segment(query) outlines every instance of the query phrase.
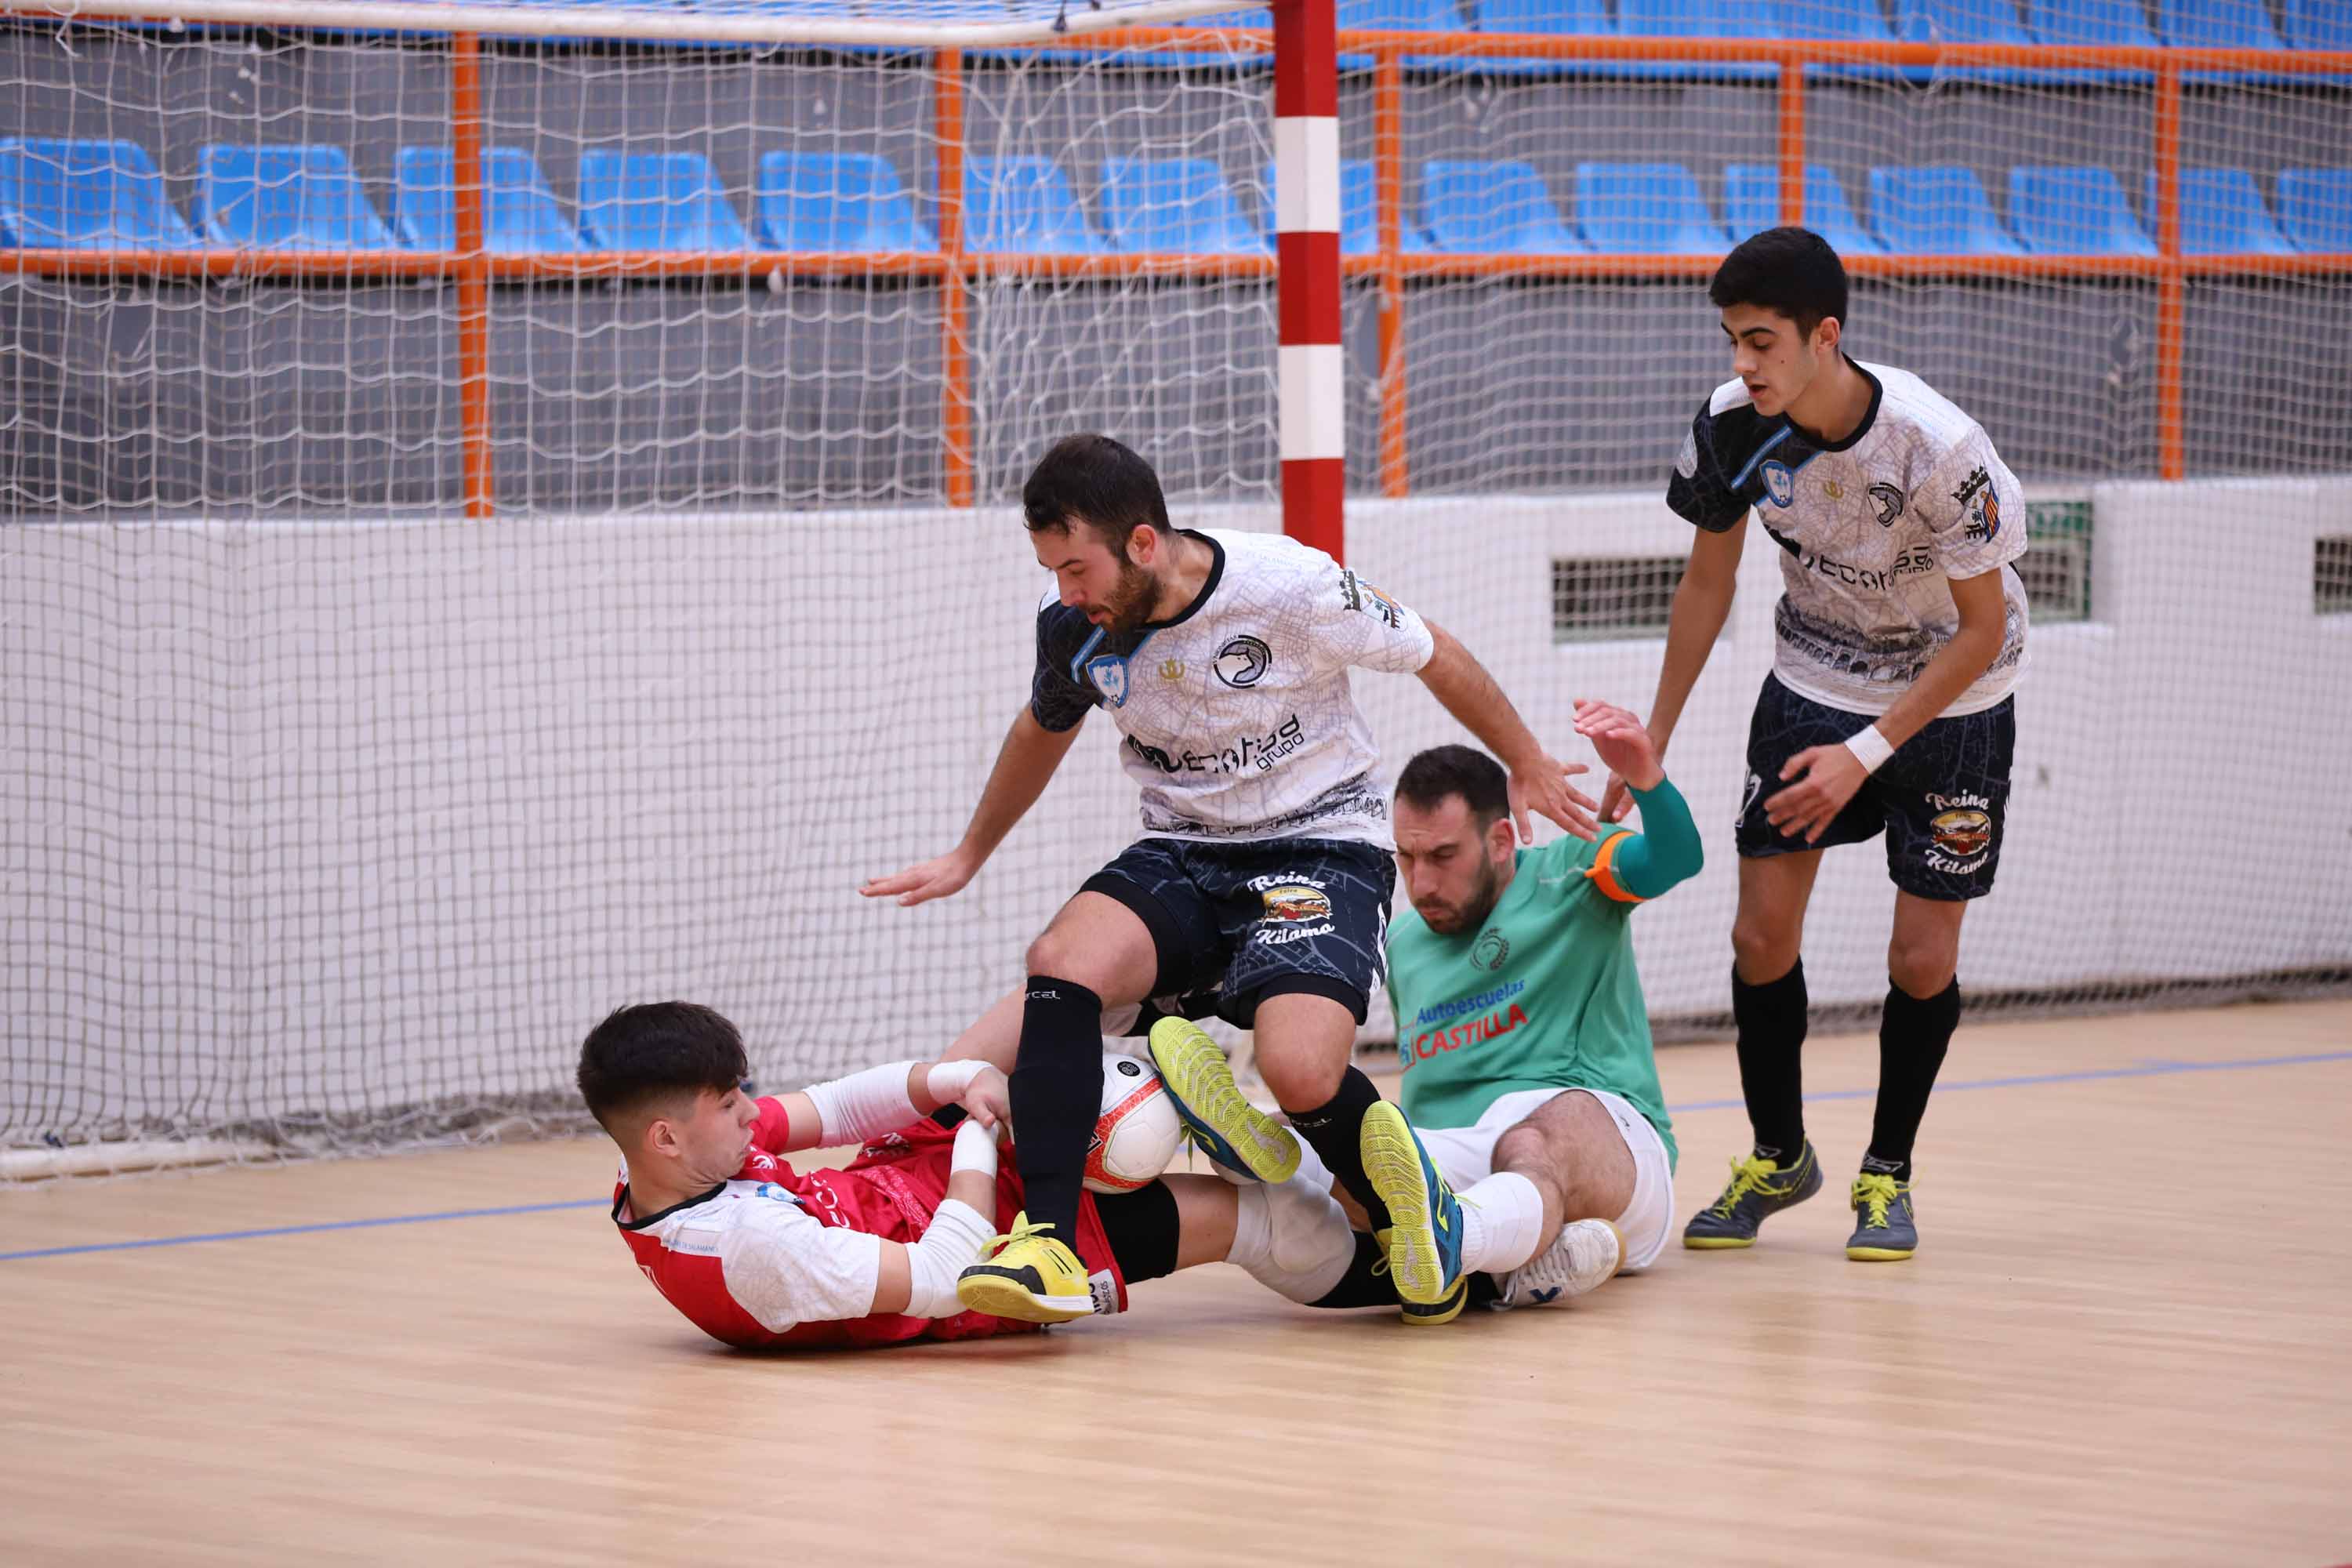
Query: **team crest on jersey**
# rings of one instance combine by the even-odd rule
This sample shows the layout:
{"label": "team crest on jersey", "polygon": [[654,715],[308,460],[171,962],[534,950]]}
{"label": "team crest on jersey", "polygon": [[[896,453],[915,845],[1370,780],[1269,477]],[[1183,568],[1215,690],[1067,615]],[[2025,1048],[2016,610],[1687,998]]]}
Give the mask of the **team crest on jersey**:
{"label": "team crest on jersey", "polygon": [[1776,459],[1765,461],[1759,471],[1769,498],[1777,508],[1787,509],[1792,505],[1794,497],[1794,473],[1788,466]]}
{"label": "team crest on jersey", "polygon": [[1878,506],[1876,521],[1882,528],[1891,527],[1902,512],[1907,502],[1907,498],[1903,490],[1895,485],[1884,483],[1875,483],[1868,486],[1868,495]]}
{"label": "team crest on jersey", "polygon": [[1474,947],[1470,958],[1473,964],[1479,969],[1490,971],[1499,970],[1509,956],[1509,942],[1500,931],[1491,929],[1483,933]]}
{"label": "team crest on jersey", "polygon": [[1234,637],[1218,651],[1213,667],[1218,679],[1224,684],[1234,689],[1247,689],[1258,683],[1271,668],[1271,651],[1266,643],[1252,635]]}
{"label": "team crest on jersey", "polygon": [[1989,542],[1997,537],[2000,525],[2000,518],[1997,494],[1988,486],[1979,494],[1973,515],[1963,532],[1969,542]]}
{"label": "team crest on jersey", "polygon": [[1112,708],[1122,708],[1129,695],[1128,666],[1124,658],[1115,655],[1102,655],[1090,659],[1086,666],[1087,676]]}

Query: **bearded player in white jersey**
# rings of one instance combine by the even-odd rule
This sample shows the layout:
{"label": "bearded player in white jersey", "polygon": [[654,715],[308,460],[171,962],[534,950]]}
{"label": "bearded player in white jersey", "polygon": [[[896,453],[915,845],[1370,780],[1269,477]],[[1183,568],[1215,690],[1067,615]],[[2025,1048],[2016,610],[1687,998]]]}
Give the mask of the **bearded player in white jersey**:
{"label": "bearded player in white jersey", "polygon": [[[1956,973],[1959,931],[1969,902],[1990,890],[2001,847],[2027,622],[2026,596],[2011,563],[2026,549],[2024,497],[1979,424],[1906,371],[1851,360],[1841,347],[1849,303],[1846,273],[1832,248],[1810,230],[1783,226],[1751,237],[1727,256],[1710,285],[1736,371],[1698,412],[1667,485],[1667,504],[1699,529],[1675,604],[1650,731],[1661,755],[1728,613],[1749,511],[1783,554],[1775,665],[1755,708],[1737,839],[1740,873],[1733,983],[1738,1061],[1755,1144],[1721,1195],[1686,1226],[1685,1245],[1700,1249],[1749,1247],[1762,1218],[1818,1191],[1821,1165],[1803,1127],[1799,1059],[1808,1017],[1800,938],[1822,849],[1883,835],[1895,898],[1874,1131],[1849,1200],[1858,1217],[1846,1253],[1859,1261],[1908,1258],[1918,1244],[1911,1192],[1913,1142],[1961,1008]],[[1622,816],[1622,785],[1612,779],[1601,815]]]}
{"label": "bearded player in white jersey", "polygon": [[1099,1109],[1103,1014],[1158,995],[1215,991],[1219,1014],[1255,1033],[1258,1068],[1291,1128],[1249,1107],[1213,1042],[1198,1030],[1156,1031],[1152,1055],[1189,1125],[1220,1164],[1272,1182],[1298,1169],[1297,1131],[1379,1227],[1388,1213],[1364,1173],[1360,1133],[1379,1092],[1349,1059],[1356,1030],[1383,974],[1382,942],[1395,881],[1388,800],[1373,773],[1378,753],[1348,684],[1351,668],[1417,675],[1443,705],[1506,763],[1517,827],[1528,837],[1530,810],[1590,837],[1592,803],[1566,782],[1575,771],[1547,754],[1493,681],[1460,643],[1321,552],[1278,535],[1173,529],[1157,478],[1142,458],[1104,435],[1079,435],[1055,444],[1024,484],[1024,516],[1039,564],[1056,579],[1037,612],[1035,675],[961,842],[946,855],[867,884],[863,891],[911,904],[959,891],[1038,796],[1092,709],[1104,708],[1125,738],[1123,764],[1141,788],[1142,837],[1085,883],[1030,947],[1010,1111],[1020,1136],[1027,1224],[958,1281],[963,1305],[1001,1317],[1062,1322],[1090,1311],[1086,1268],[1066,1243],[1077,1235],[1085,1147]]}

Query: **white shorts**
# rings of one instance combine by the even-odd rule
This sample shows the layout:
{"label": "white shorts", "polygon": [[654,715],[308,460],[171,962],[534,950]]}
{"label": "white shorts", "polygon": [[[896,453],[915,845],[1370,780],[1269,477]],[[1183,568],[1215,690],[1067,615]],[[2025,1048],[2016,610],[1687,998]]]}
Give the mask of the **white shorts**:
{"label": "white shorts", "polygon": [[1474,1127],[1454,1129],[1415,1128],[1433,1161],[1457,1193],[1493,1174],[1493,1152],[1502,1134],[1561,1093],[1588,1093],[1610,1113],[1635,1163],[1635,1182],[1632,1200],[1615,1223],[1625,1242],[1627,1271],[1647,1268],[1664,1249],[1673,1226],[1672,1169],[1664,1142],[1647,1119],[1626,1100],[1606,1090],[1537,1089],[1507,1094],[1495,1100]]}

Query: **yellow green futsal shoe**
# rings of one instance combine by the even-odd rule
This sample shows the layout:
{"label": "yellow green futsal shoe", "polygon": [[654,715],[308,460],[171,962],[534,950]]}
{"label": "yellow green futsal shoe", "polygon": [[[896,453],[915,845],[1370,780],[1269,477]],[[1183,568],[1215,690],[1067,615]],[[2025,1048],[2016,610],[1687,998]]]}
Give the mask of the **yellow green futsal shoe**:
{"label": "yellow green futsal shoe", "polygon": [[1187,1020],[1170,1016],[1154,1024],[1149,1034],[1149,1050],[1165,1088],[1191,1137],[1216,1163],[1236,1173],[1274,1184],[1289,1180],[1298,1171],[1300,1153],[1296,1133],[1254,1105],[1240,1092],[1224,1053],[1206,1032]]}
{"label": "yellow green futsal shoe", "polygon": [[1796,1162],[1785,1168],[1773,1160],[1755,1157],[1731,1159],[1732,1179],[1718,1198],[1691,1219],[1684,1233],[1684,1246],[1696,1249],[1744,1248],[1754,1245],[1762,1218],[1814,1195],[1823,1183],[1818,1157],[1808,1140]]}
{"label": "yellow green futsal shoe", "polygon": [[1462,1217],[1460,1205],[1399,1108],[1383,1100],[1366,1110],[1359,1139],[1366,1176],[1391,1213],[1388,1252],[1395,1289],[1408,1309],[1408,1321],[1444,1322],[1457,1315],[1467,1296],[1462,1268]]}
{"label": "yellow green futsal shoe", "polygon": [[1909,1259],[1916,1250],[1917,1239],[1910,1182],[1897,1182],[1892,1174],[1865,1171],[1855,1179],[1850,1193],[1850,1205],[1857,1215],[1857,1226],[1846,1246],[1848,1258],[1864,1261],[1891,1261]]}
{"label": "yellow green futsal shoe", "polygon": [[961,1271],[956,1286],[958,1300],[967,1309],[1006,1319],[1036,1323],[1061,1323],[1092,1313],[1092,1298],[1083,1264],[1068,1247],[1046,1234],[1051,1226],[1029,1224],[1024,1212],[1017,1216],[1012,1232],[993,1237],[982,1259]]}

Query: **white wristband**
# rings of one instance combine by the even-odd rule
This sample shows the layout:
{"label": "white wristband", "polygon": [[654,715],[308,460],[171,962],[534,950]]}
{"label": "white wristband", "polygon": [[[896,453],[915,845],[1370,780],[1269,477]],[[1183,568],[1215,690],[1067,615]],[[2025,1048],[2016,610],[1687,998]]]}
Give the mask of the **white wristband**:
{"label": "white wristband", "polygon": [[1844,746],[1863,765],[1866,773],[1874,773],[1893,754],[1895,749],[1874,724],[1866,727],[1844,742]]}
{"label": "white wristband", "polygon": [[920,1240],[906,1247],[909,1276],[909,1302],[905,1315],[926,1318],[950,1317],[964,1310],[955,1293],[956,1279],[963,1268],[977,1260],[995,1231],[988,1217],[952,1197],[939,1204]]}
{"label": "white wristband", "polygon": [[939,1062],[929,1069],[926,1081],[929,1094],[940,1107],[958,1102],[972,1083],[991,1064],[980,1058],[969,1058],[961,1060]]}
{"label": "white wristband", "polygon": [[976,1172],[992,1179],[997,1175],[999,1168],[998,1147],[994,1130],[982,1127],[977,1121],[968,1117],[958,1125],[952,1147],[951,1173]]}
{"label": "white wristband", "polygon": [[911,1124],[918,1117],[908,1091],[908,1079],[915,1062],[898,1061],[810,1087],[804,1092],[818,1110],[820,1144],[860,1143]]}

